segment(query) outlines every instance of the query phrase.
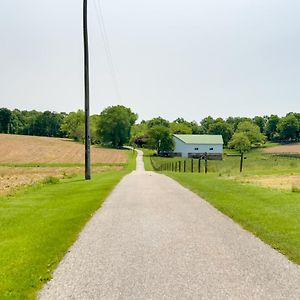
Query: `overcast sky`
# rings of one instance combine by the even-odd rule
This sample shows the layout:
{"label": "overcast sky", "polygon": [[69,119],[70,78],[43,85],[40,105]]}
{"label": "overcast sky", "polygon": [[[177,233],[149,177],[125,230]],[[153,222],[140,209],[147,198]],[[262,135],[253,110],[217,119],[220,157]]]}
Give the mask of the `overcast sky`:
{"label": "overcast sky", "polygon": [[[89,0],[90,61],[91,65],[91,111],[96,114],[109,105],[122,104],[131,107],[143,120],[159,115],[171,120],[179,117],[199,121],[207,115],[218,117],[276,114],[283,115],[290,111],[300,111],[300,0],[293,0],[111,0],[101,0],[102,11],[120,96],[118,96],[104,42],[102,37],[95,3],[100,0]],[[0,3],[0,107],[60,111],[72,111],[83,108],[82,0],[8,0]]]}

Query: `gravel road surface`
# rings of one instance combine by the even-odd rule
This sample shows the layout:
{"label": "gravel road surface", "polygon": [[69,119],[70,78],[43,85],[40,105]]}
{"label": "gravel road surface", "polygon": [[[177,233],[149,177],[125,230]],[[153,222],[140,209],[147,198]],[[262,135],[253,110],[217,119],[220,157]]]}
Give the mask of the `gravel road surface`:
{"label": "gravel road surface", "polygon": [[93,217],[81,233],[77,241],[71,248],[54,273],[53,279],[44,288],[39,295],[41,299],[57,300],[62,299],[155,299],[300,299],[300,267],[292,263],[280,254],[243,229],[197,196],[166,176],[144,171],[141,152],[137,159],[137,170],[124,178],[107,199],[103,206]]}

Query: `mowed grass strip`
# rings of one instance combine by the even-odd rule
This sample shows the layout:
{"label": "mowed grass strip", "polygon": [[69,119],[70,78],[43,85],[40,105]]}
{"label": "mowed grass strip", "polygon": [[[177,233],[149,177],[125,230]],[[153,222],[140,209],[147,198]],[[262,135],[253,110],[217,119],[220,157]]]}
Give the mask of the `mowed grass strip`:
{"label": "mowed grass strip", "polygon": [[24,190],[11,197],[0,197],[0,299],[34,299],[41,286],[51,278],[51,274],[68,249],[76,239],[81,229],[103,202],[121,178],[135,168],[135,153],[129,152],[129,164],[122,171],[107,171],[94,174],[92,181],[85,181],[80,177],[61,181],[57,184],[37,185]]}
{"label": "mowed grass strip", "polygon": [[300,264],[300,194],[296,192],[273,189],[244,184],[240,183],[220,177],[215,174],[201,174],[165,172],[165,174],[174,179],[209,202],[219,210],[237,222],[244,228],[251,232],[296,263]]}

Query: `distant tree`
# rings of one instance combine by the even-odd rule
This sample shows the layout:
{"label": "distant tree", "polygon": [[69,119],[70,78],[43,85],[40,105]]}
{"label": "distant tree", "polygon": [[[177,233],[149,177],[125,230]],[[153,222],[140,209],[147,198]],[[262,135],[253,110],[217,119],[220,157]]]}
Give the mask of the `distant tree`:
{"label": "distant tree", "polygon": [[84,118],[85,118],[83,110],[79,110],[76,112],[72,112],[67,115],[64,120],[61,126],[61,130],[66,134],[66,136],[77,141],[84,141],[84,137],[85,133],[84,132]]}
{"label": "distant tree", "polygon": [[291,141],[298,141],[300,137],[299,138],[300,132],[300,126],[299,122],[297,118],[294,114],[289,114],[285,116],[287,117],[282,117],[277,126],[277,130],[278,130],[280,138],[284,140]]}
{"label": "distant tree", "polygon": [[236,131],[238,133],[244,133],[248,138],[251,144],[260,144],[265,142],[265,136],[260,132],[260,128],[251,121],[244,121],[240,123],[239,124]]}
{"label": "distant tree", "polygon": [[[90,131],[91,143],[94,144],[100,144],[101,142],[99,138],[98,131],[98,124],[100,120],[100,116],[98,115],[93,115],[91,116],[90,117]],[[84,130],[84,125],[83,127],[83,132]],[[84,136],[83,139],[84,141]]]}
{"label": "distant tree", "polygon": [[124,106],[119,105],[117,106],[112,106],[105,109],[101,112],[100,117],[98,124],[98,129],[97,131],[100,141],[105,144],[109,144],[115,147],[121,147],[130,140],[130,136],[131,128],[134,124],[137,119],[137,115],[128,108]]}
{"label": "distant tree", "polygon": [[174,122],[175,123],[184,124],[188,124],[190,123],[183,118],[178,118],[172,122]]}
{"label": "distant tree", "polygon": [[10,128],[11,116],[12,114],[10,110],[6,108],[0,108],[0,133],[10,133]]}
{"label": "distant tree", "polygon": [[25,119],[22,111],[18,110],[19,109],[14,109],[12,112],[11,116],[10,129],[10,133],[15,134],[24,134],[24,129],[26,125]]}
{"label": "distant tree", "polygon": [[266,123],[266,130],[265,130],[267,137],[269,140],[273,140],[277,133],[277,126],[280,120],[280,118],[276,115],[271,115],[268,119]]}
{"label": "distant tree", "polygon": [[188,123],[180,122],[182,123],[173,122],[171,123],[170,124],[170,128],[172,133],[175,134],[192,134],[192,128]]}
{"label": "distant tree", "polygon": [[260,132],[263,133],[265,132],[265,128],[266,122],[265,118],[260,116],[255,116],[253,119],[254,124],[255,124],[260,128]]}
{"label": "distant tree", "polygon": [[36,120],[44,113],[34,110],[30,111],[22,111],[22,115],[24,119],[24,125],[22,134],[29,135],[37,135],[35,125],[36,127]]}
{"label": "distant tree", "polygon": [[145,135],[147,133],[148,129],[147,122],[143,121],[139,124],[134,124],[131,128],[131,134],[132,138],[136,137],[137,136]]}
{"label": "distant tree", "polygon": [[251,142],[250,142],[248,137],[246,133],[242,132],[236,132],[231,139],[228,144],[229,148],[232,148],[239,152],[241,154],[240,157],[241,157],[240,162],[240,171],[241,173],[243,169],[244,153],[250,150],[251,146]]}
{"label": "distant tree", "polygon": [[223,120],[222,119],[215,122],[215,123],[211,125],[208,132],[209,134],[218,135],[222,135],[223,139],[225,145],[227,145],[233,134],[233,131],[231,125],[228,124]]}
{"label": "distant tree", "polygon": [[147,122],[145,121],[143,121],[139,124],[134,124],[131,128],[131,133],[130,144],[137,147],[141,148],[145,145],[147,138],[147,130],[148,132]]}
{"label": "distant tree", "polygon": [[135,136],[133,139],[132,143],[136,145],[137,147],[142,148],[143,148],[146,143],[147,145],[147,141],[149,137],[147,134],[143,134],[145,135]]}
{"label": "distant tree", "polygon": [[253,122],[252,121],[250,118],[246,117],[229,117],[226,119],[226,123],[230,124],[232,126],[234,133],[237,129],[239,124],[245,121]]}
{"label": "distant tree", "polygon": [[201,126],[201,130],[203,133],[204,134],[208,134],[210,127],[214,124],[215,120],[210,116],[207,117],[201,120],[200,124]]}
{"label": "distant tree", "polygon": [[195,121],[193,121],[189,124],[191,124],[192,132],[192,134],[205,134],[205,130]]}
{"label": "distant tree", "polygon": [[147,127],[150,128],[151,128],[158,125],[159,126],[169,127],[170,126],[170,122],[166,120],[161,117],[157,117],[152,119],[147,122]]}
{"label": "distant tree", "polygon": [[165,152],[173,151],[175,146],[171,131],[168,127],[156,125],[156,126],[151,127],[148,132],[149,137],[147,141],[147,147],[151,149],[155,149],[157,150],[158,154],[162,152],[167,151]]}
{"label": "distant tree", "polygon": [[35,135],[42,136],[57,137],[61,137],[62,135],[62,131],[61,133],[60,129],[63,122],[64,116],[65,115],[54,112],[46,111],[45,112],[39,115],[38,116],[35,120],[33,126],[34,127],[33,134]]}
{"label": "distant tree", "polygon": [[229,142],[228,144],[229,148],[234,149],[239,152],[242,153],[249,151],[251,147],[251,143],[247,135],[243,132],[238,132],[234,134],[232,138]]}

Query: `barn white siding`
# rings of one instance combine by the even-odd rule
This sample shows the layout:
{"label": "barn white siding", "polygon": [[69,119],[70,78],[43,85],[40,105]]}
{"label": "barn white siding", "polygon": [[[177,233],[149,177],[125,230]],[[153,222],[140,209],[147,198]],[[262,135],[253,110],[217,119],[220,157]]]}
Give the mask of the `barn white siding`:
{"label": "barn white siding", "polygon": [[191,153],[198,154],[202,153],[215,154],[223,154],[223,145],[221,144],[189,144],[185,143],[181,140],[174,136],[175,146],[174,152],[177,153],[181,153],[182,157],[188,157],[188,154]]}

